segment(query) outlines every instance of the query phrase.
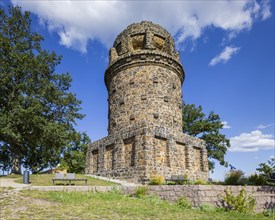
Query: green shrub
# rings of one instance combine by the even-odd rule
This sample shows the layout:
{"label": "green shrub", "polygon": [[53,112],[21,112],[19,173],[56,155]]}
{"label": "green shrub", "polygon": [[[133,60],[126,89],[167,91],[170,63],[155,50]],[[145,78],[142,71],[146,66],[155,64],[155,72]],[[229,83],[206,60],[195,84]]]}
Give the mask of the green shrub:
{"label": "green shrub", "polygon": [[268,209],[263,211],[263,215],[267,217],[272,217],[273,216],[274,218],[275,214],[275,210],[271,209]]}
{"label": "green shrub", "polygon": [[168,181],[167,184],[168,185],[176,185],[176,183],[172,181]]}
{"label": "green shrub", "polygon": [[176,204],[180,207],[185,209],[189,209],[193,207],[192,206],[189,200],[185,197],[180,197],[176,202]]}
{"label": "green shrub", "polygon": [[222,181],[212,181],[212,183],[210,184],[215,185],[224,185],[226,184]]}
{"label": "green shrub", "polygon": [[248,177],[248,182],[249,180],[248,184],[253,185],[267,185],[267,179],[265,175],[261,174],[255,174],[257,173],[253,174]]}
{"label": "green shrub", "polygon": [[256,204],[256,199],[251,197],[253,196],[251,194],[247,195],[246,190],[244,187],[240,192],[239,195],[234,196],[231,190],[226,189],[225,192],[226,196],[225,194],[224,198],[223,198],[227,205],[226,207],[225,207],[227,211],[232,210],[239,211],[237,212],[245,213],[251,211],[253,212],[254,208]]}
{"label": "green shrub", "polygon": [[241,181],[244,177],[244,172],[240,170],[230,170],[226,175],[224,183],[227,185],[241,185]]}
{"label": "green shrub", "polygon": [[148,194],[148,188],[145,186],[140,186],[135,189],[135,192],[134,196],[138,198],[144,197],[144,196]]}
{"label": "green shrub", "polygon": [[205,180],[201,179],[197,179],[194,183],[196,185],[208,185],[208,184]]}
{"label": "green shrub", "polygon": [[241,178],[240,178],[237,185],[248,185],[249,183],[249,179],[247,177],[243,177]]}
{"label": "green shrub", "polygon": [[260,180],[259,180],[261,183],[262,179],[265,179],[265,182],[261,185],[268,185],[275,186],[275,184],[274,182],[270,180],[270,174],[275,172],[275,157],[273,158],[270,159],[272,160],[268,160],[267,163],[263,163],[259,164],[259,168],[255,169],[259,172],[260,172],[259,176]]}
{"label": "green shrub", "polygon": [[149,185],[162,185],[164,182],[164,177],[162,176],[155,175],[157,176],[153,176],[150,180]]}
{"label": "green shrub", "polygon": [[199,208],[201,211],[209,212],[213,212],[216,211],[216,207],[213,205],[208,203],[204,203],[200,205]]}

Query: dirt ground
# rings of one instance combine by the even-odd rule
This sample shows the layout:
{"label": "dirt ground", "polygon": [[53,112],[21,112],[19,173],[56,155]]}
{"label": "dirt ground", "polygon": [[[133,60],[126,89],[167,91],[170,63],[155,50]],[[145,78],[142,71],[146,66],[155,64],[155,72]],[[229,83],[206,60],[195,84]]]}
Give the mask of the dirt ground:
{"label": "dirt ground", "polygon": [[15,188],[7,187],[1,187],[0,190],[0,219],[2,220],[15,219],[35,219],[35,218],[29,210],[33,207],[38,206],[46,211],[47,207],[54,205],[50,202],[46,200],[40,199],[36,199],[29,197],[25,196],[21,191]]}

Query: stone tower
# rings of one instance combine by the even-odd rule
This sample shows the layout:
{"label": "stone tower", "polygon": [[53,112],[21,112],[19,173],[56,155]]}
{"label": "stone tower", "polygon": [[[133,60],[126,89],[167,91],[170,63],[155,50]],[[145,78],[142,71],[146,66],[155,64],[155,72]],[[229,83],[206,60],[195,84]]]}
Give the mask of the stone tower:
{"label": "stone tower", "polygon": [[173,175],[182,175],[187,174],[190,179],[208,179],[208,170],[207,153],[204,142],[196,138],[191,137],[182,133],[182,84],[184,80],[184,71],[180,62],[179,53],[175,51],[174,41],[169,32],[160,26],[151,22],[144,21],[129,26],[118,35],[110,52],[109,65],[105,73],[105,82],[108,92],[109,113],[108,136],[90,144],[87,154],[86,165],[86,173],[99,175],[122,179],[135,182],[145,182],[155,175],[160,175],[167,178]]}

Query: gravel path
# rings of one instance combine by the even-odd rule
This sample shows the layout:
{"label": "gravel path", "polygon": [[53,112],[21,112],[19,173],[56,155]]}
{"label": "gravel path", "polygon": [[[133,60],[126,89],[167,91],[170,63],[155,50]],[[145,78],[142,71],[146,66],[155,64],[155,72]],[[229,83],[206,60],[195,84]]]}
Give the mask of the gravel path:
{"label": "gravel path", "polygon": [[88,176],[99,179],[108,181],[120,184],[123,186],[140,186],[141,184],[130,183],[130,182],[120,180],[116,179],[113,179],[105,177],[93,175],[85,175]]}
{"label": "gravel path", "polygon": [[20,189],[18,190],[22,189],[27,188],[31,186],[30,184],[20,184],[15,182],[16,179],[12,178],[13,179],[1,178],[0,179],[0,187],[11,187],[16,189]]}
{"label": "gravel path", "polygon": [[[11,187],[18,190],[29,188],[33,187],[30,185],[32,184],[20,184],[15,182],[16,179],[12,178],[8,179],[9,178],[0,178],[0,187]],[[94,178],[112,182],[117,183],[123,186],[138,186],[141,184],[130,183],[130,182],[114,179],[109,178],[100,176],[92,175],[87,175],[85,176],[90,176]]]}

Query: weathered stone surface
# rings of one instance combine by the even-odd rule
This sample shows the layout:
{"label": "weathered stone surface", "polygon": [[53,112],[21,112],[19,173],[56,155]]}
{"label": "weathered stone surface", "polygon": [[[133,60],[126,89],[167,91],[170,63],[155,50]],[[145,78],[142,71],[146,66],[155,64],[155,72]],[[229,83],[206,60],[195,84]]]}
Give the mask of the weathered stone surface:
{"label": "weathered stone surface", "polygon": [[[239,194],[240,190],[244,188],[243,186],[233,186],[227,187],[229,186],[216,185],[208,186],[198,185],[200,186],[194,185],[184,185],[180,186],[148,186],[150,194],[158,195],[163,199],[170,200],[168,201],[174,202],[181,197],[187,197],[189,201],[194,205],[192,206],[198,206],[204,203],[208,203],[212,204],[216,206],[222,207],[224,203],[223,198],[225,194],[225,189],[229,189],[233,191],[237,194]],[[270,192],[275,192],[275,186],[246,186],[245,188],[247,192],[251,192],[252,197],[256,199],[256,203],[255,210],[256,212],[260,212],[266,209],[275,209],[275,194]]]}
{"label": "weathered stone surface", "polygon": [[91,143],[88,149],[86,163],[86,173],[99,175],[121,179],[126,179],[133,182],[147,182],[153,175],[160,175],[168,179],[173,175],[186,175],[191,179],[208,179],[208,168],[207,151],[202,140],[186,135],[182,133],[182,84],[184,80],[184,71],[179,58],[179,53],[175,51],[173,39],[169,33],[160,26],[151,22],[142,22],[130,25],[117,37],[110,51],[110,61],[105,74],[105,82],[108,92],[109,118],[108,130],[109,136]]}

